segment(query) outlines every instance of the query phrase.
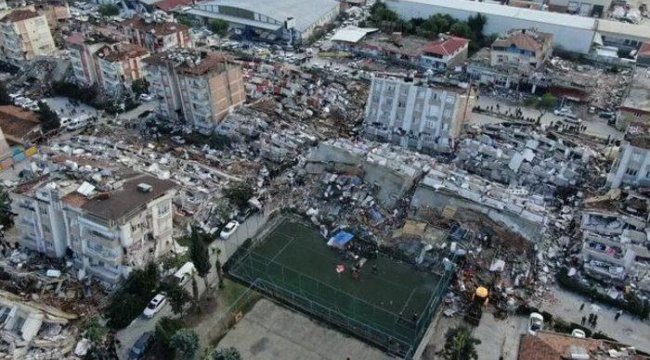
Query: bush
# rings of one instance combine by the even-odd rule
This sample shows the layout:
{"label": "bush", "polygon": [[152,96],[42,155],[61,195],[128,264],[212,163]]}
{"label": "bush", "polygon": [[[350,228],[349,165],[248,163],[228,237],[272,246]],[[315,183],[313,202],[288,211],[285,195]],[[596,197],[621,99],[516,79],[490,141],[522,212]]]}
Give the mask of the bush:
{"label": "bush", "polygon": [[193,330],[187,329],[180,329],[171,337],[170,342],[170,346],[175,349],[177,353],[181,359],[193,359],[198,351],[199,349],[199,339],[197,334]]}

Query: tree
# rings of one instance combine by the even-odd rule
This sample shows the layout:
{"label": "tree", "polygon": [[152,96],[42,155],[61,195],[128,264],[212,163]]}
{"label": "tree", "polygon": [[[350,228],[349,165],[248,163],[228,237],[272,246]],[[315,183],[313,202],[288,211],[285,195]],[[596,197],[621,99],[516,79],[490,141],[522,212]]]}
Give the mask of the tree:
{"label": "tree", "polygon": [[41,128],[44,134],[54,130],[58,129],[60,126],[60,119],[56,112],[51,109],[48,104],[42,101],[39,101],[38,104],[39,109],[36,112],[38,116],[41,121]]}
{"label": "tree", "polygon": [[233,347],[229,347],[227,348],[219,349],[214,352],[212,358],[214,360],[242,360],[242,356],[241,355],[237,349]]}
{"label": "tree", "polygon": [[140,78],[133,81],[131,86],[133,92],[136,96],[140,96],[142,94],[147,94],[149,91],[149,85],[148,81],[144,78]]}
{"label": "tree", "polygon": [[103,16],[107,17],[111,16],[115,16],[119,15],[120,11],[119,7],[117,5],[111,4],[104,4],[99,7],[99,13]]}
{"label": "tree", "polygon": [[254,191],[252,187],[248,184],[244,182],[237,182],[224,190],[224,195],[231,203],[239,208],[241,208],[247,205],[249,199],[254,195]]}
{"label": "tree", "polygon": [[464,22],[457,22],[451,26],[450,30],[449,30],[452,35],[459,36],[467,39],[471,39],[473,36],[472,32],[468,24]]}
{"label": "tree", "polygon": [[460,327],[449,329],[446,335],[446,342],[443,350],[439,354],[446,360],[478,360],[478,355],[476,349],[476,345],[480,344],[481,341],[472,337],[469,329],[464,326],[460,326]]}
{"label": "tree", "polygon": [[9,194],[3,186],[0,190],[0,225],[4,226],[5,229],[9,228],[13,223],[13,214],[11,210],[11,200]]}
{"label": "tree", "polygon": [[191,299],[190,294],[182,287],[176,283],[168,283],[163,286],[163,289],[166,294],[170,304],[173,313],[178,314],[182,313],[184,307]]}
{"label": "tree", "polygon": [[229,24],[228,22],[221,19],[214,19],[209,22],[209,29],[214,33],[220,36],[225,36],[227,33],[229,28]]}
{"label": "tree", "polygon": [[4,82],[0,82],[0,105],[4,106],[5,105],[12,105],[13,103],[11,97],[9,96],[9,92]]}
{"label": "tree", "polygon": [[467,23],[470,29],[473,34],[473,40],[479,40],[483,37],[482,33],[484,27],[487,22],[487,18],[483,15],[478,12],[475,16],[471,16],[467,19]]}
{"label": "tree", "polygon": [[196,270],[199,276],[203,278],[205,285],[207,291],[208,285],[207,276],[209,272],[211,267],[208,249],[203,239],[205,235],[199,233],[199,229],[193,228],[191,233],[190,240],[189,252],[190,258],[193,263]]}
{"label": "tree", "polygon": [[107,325],[114,329],[121,329],[127,326],[137,317],[141,314],[147,302],[143,303],[142,299],[136,295],[127,293],[120,292],[113,297],[107,309],[107,313],[106,315],[108,320]]}
{"label": "tree", "polygon": [[196,307],[200,311],[199,301],[200,301],[199,297],[199,293],[198,286],[195,276],[192,276],[191,283],[192,287],[192,291],[193,295],[194,303]]}
{"label": "tree", "polygon": [[163,317],[156,323],[155,330],[155,338],[162,344],[166,347],[169,347],[171,339],[176,332],[183,328],[184,324],[182,320],[169,318],[170,317]]}
{"label": "tree", "polygon": [[193,359],[197,353],[199,349],[199,338],[195,331],[188,329],[180,329],[171,337],[170,342],[170,347],[174,349],[179,356],[183,359]]}
{"label": "tree", "polygon": [[538,104],[538,107],[547,110],[551,109],[555,107],[557,102],[557,98],[550,93],[546,92],[548,93],[543,94]]}

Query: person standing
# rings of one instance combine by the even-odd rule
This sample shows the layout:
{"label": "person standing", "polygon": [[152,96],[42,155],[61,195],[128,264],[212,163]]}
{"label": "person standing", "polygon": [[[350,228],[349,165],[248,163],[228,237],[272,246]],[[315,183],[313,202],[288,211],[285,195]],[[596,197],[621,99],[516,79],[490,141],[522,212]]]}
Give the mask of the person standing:
{"label": "person standing", "polygon": [[582,303],[579,309],[581,311],[584,309],[585,305],[585,303]]}
{"label": "person standing", "polygon": [[586,317],[584,316],[582,316],[581,321],[581,325],[584,326],[586,322]]}
{"label": "person standing", "polygon": [[620,317],[621,316],[623,311],[622,310],[618,310],[616,313],[615,317],[615,321],[617,321]]}

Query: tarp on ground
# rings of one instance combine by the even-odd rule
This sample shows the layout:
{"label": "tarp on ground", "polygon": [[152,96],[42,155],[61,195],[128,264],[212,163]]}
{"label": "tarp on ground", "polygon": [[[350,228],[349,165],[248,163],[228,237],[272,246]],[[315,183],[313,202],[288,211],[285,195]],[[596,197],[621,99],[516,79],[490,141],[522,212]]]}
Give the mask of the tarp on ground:
{"label": "tarp on ground", "polygon": [[344,231],[340,231],[330,238],[327,244],[329,246],[335,247],[342,248],[350,241],[353,239],[354,235],[348,232]]}

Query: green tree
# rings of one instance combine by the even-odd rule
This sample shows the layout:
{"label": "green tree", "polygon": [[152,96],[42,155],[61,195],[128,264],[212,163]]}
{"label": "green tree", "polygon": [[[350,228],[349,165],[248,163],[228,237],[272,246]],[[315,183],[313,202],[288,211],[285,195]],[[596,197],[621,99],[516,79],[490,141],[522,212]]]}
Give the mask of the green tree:
{"label": "green tree", "polygon": [[220,36],[225,36],[227,33],[229,28],[229,24],[228,22],[221,19],[214,19],[209,22],[209,29],[214,33]]}
{"label": "green tree", "polygon": [[543,95],[539,101],[538,106],[540,108],[545,110],[549,110],[555,107],[557,102],[557,98],[550,93],[546,92],[548,93],[543,94]]}
{"label": "green tree", "polygon": [[231,203],[239,208],[241,208],[247,205],[249,199],[254,195],[254,191],[252,187],[248,184],[244,182],[237,182],[232,185],[224,190],[224,195]]}
{"label": "green tree", "polygon": [[469,26],[466,22],[462,22],[460,21],[452,25],[449,31],[453,35],[462,37],[467,39],[471,39],[473,36],[472,32]]}
{"label": "green tree", "polygon": [[476,349],[476,345],[480,344],[481,341],[472,337],[469,329],[464,326],[460,326],[460,327],[449,329],[446,335],[446,342],[443,350],[439,354],[444,360],[478,360],[478,355]]}
{"label": "green tree", "polygon": [[0,105],[12,105],[13,103],[11,97],[9,96],[9,92],[4,82],[0,82]]}
{"label": "green tree", "polygon": [[188,359],[186,360],[194,359],[199,349],[199,338],[195,331],[188,329],[180,329],[171,337],[170,342],[170,347],[174,349],[181,359]]}
{"label": "green tree", "polygon": [[140,96],[142,94],[147,94],[149,91],[149,85],[148,81],[144,78],[140,78],[133,81],[131,86],[133,92],[136,96]]}
{"label": "green tree", "polygon": [[199,276],[203,278],[206,289],[208,289],[208,283],[207,276],[211,267],[209,252],[204,240],[205,234],[200,233],[198,229],[193,228],[191,233],[189,251],[190,258]]}
{"label": "green tree", "polygon": [[38,116],[41,121],[41,128],[43,133],[47,133],[51,131],[56,130],[60,127],[60,119],[58,115],[50,108],[48,104],[42,101],[39,101],[38,104],[39,109],[36,112]]}
{"label": "green tree", "polygon": [[241,355],[237,349],[233,347],[227,347],[229,348],[218,349],[214,352],[212,356],[212,360],[242,360],[242,356]]}
{"label": "green tree", "polygon": [[198,286],[196,279],[196,278],[193,274],[191,281],[192,291],[194,303],[195,308],[199,310],[200,312],[200,302]]}
{"label": "green tree", "polygon": [[0,187],[0,225],[4,226],[5,230],[13,225],[13,213],[11,210],[11,199],[8,193],[4,187]]}
{"label": "green tree", "polygon": [[176,283],[166,283],[162,288],[166,294],[170,304],[173,313],[178,314],[182,313],[184,307],[191,299],[190,294],[183,287]]}
{"label": "green tree", "polygon": [[107,17],[111,16],[115,16],[119,15],[120,11],[118,6],[113,4],[104,4],[99,7],[99,13],[103,16]]}
{"label": "green tree", "polygon": [[163,317],[156,323],[155,330],[155,339],[157,340],[166,347],[169,347],[171,339],[176,332],[184,327],[183,321],[179,319],[174,319],[167,317]]}
{"label": "green tree", "polygon": [[483,15],[478,12],[475,16],[471,16],[467,19],[467,23],[470,29],[473,34],[473,40],[479,40],[483,37],[482,33],[483,29],[487,22],[487,18]]}
{"label": "green tree", "polygon": [[122,289],[114,294],[106,311],[107,325],[114,329],[121,329],[129,325],[134,319],[140,315],[148,303],[155,294],[158,286],[158,276],[157,265],[150,263],[143,269],[138,269],[133,271]]}

